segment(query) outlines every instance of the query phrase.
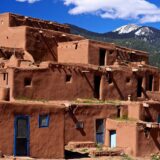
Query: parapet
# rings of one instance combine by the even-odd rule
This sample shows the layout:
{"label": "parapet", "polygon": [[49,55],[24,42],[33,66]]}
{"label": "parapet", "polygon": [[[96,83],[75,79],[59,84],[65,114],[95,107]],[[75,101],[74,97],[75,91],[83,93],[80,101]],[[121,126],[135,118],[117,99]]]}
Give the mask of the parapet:
{"label": "parapet", "polygon": [[26,26],[29,26],[35,28],[51,30],[58,31],[66,33],[70,33],[70,27],[67,25],[61,24],[54,22],[50,21],[42,20],[35,18],[25,16],[9,13],[5,13],[0,15],[0,19],[1,23],[6,23],[8,20],[8,27]]}

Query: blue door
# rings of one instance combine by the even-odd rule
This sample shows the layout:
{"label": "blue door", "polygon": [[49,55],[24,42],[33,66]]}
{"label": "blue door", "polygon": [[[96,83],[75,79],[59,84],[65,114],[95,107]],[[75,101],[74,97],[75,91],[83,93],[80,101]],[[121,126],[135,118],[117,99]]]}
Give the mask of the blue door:
{"label": "blue door", "polygon": [[116,146],[116,132],[117,131],[114,130],[110,131],[110,146],[111,148],[115,148]]}
{"label": "blue door", "polygon": [[17,116],[15,117],[14,128],[14,155],[17,156],[29,156],[29,116]]}
{"label": "blue door", "polygon": [[96,122],[96,143],[99,144],[104,144],[104,119],[97,119]]}

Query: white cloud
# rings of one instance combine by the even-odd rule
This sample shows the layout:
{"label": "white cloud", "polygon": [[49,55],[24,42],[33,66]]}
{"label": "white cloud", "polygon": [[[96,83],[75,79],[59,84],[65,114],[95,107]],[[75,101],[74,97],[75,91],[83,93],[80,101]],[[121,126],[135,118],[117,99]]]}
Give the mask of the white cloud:
{"label": "white cloud", "polygon": [[86,13],[89,13],[98,15],[103,18],[118,19],[124,19],[131,20],[133,19],[138,21],[141,23],[156,22],[160,22],[160,8],[154,4],[145,0],[63,0],[65,5],[68,6],[74,6],[69,11],[70,14],[74,15]]}
{"label": "white cloud", "polygon": [[22,2],[34,3],[40,0],[17,0],[15,1]]}

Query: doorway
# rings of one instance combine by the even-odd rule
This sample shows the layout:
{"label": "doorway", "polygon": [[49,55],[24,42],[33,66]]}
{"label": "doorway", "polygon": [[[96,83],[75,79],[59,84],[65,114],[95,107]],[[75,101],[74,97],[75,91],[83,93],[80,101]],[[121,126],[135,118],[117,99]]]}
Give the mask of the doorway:
{"label": "doorway", "polygon": [[104,119],[97,119],[96,122],[96,143],[99,144],[104,144]]}
{"label": "doorway", "polygon": [[153,87],[153,75],[149,75],[149,84],[148,88],[149,86],[148,90],[151,91],[152,91]]}
{"label": "doorway", "polygon": [[100,95],[100,86],[101,76],[94,76],[94,98],[95,98],[99,99]]}
{"label": "doorway", "polygon": [[116,146],[116,130],[111,130],[110,133],[110,148],[115,148]]}
{"label": "doorway", "polygon": [[141,97],[142,95],[142,84],[143,78],[141,77],[140,76],[137,80],[137,97]]}
{"label": "doorway", "polygon": [[100,66],[104,66],[105,64],[106,50],[106,49],[101,48],[99,51],[99,64]]}
{"label": "doorway", "polygon": [[29,116],[17,116],[15,117],[14,130],[14,156],[29,156]]}

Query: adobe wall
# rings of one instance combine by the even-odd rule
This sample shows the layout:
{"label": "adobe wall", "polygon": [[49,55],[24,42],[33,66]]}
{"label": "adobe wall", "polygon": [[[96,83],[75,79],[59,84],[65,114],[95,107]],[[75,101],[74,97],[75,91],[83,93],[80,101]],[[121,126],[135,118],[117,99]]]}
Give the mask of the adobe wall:
{"label": "adobe wall", "polygon": [[6,28],[0,32],[0,46],[14,48],[25,48],[26,36],[25,37],[26,31],[26,27],[19,27],[15,28]]}
{"label": "adobe wall", "polygon": [[87,64],[89,63],[88,56],[89,47],[88,44],[89,46],[89,41],[87,40],[83,40],[79,41],[67,42],[59,43],[58,50],[58,62],[67,63],[80,63]]}
{"label": "adobe wall", "polygon": [[116,56],[116,54],[115,45],[111,43],[106,43],[94,41],[90,40],[89,43],[89,57],[88,55],[89,59],[89,64],[100,65],[99,63],[100,53],[100,49],[106,49],[105,64],[106,65],[111,65],[115,62]]}
{"label": "adobe wall", "polygon": [[[160,93],[159,91],[160,87],[159,78],[160,74],[159,76],[159,70],[160,69],[156,68],[147,66],[143,68],[139,70],[139,71],[135,73],[135,77],[137,78],[141,77],[143,78],[142,85],[142,97],[139,99],[143,98],[148,99],[159,100],[159,93]],[[148,87],[149,89],[149,75],[152,75],[153,77],[152,85],[152,89],[153,90],[149,91]]]}
{"label": "adobe wall", "polygon": [[86,39],[85,40],[75,41],[71,42],[59,43],[58,52],[58,62],[75,63],[91,64],[100,66],[99,65],[99,59],[100,49],[106,49],[105,65],[109,65],[114,63],[113,62],[115,59],[115,53],[114,48],[115,50],[114,44],[108,43],[99,42]]}
{"label": "adobe wall", "polygon": [[[64,113],[63,109],[59,108],[58,109],[51,106],[51,105],[47,106],[42,104],[34,104],[16,103],[8,103],[0,102],[0,110],[1,114],[0,119],[0,128],[1,132],[0,137],[0,149],[4,154],[9,155],[13,155],[14,133],[14,119],[16,115],[29,115],[30,117],[30,155],[31,157],[44,158],[63,158],[64,156]],[[50,115],[49,128],[39,128],[38,123],[38,118],[39,114],[48,114]]]}
{"label": "adobe wall", "polygon": [[160,132],[158,128],[156,129],[150,129],[149,132],[145,133],[144,130],[139,127],[137,130],[137,156],[150,156],[151,154],[155,154],[159,152],[160,150],[160,136],[159,132]]}
{"label": "adobe wall", "polygon": [[[105,119],[111,117],[117,117],[117,107],[113,105],[102,105],[98,104],[90,105],[89,104],[79,105],[77,104],[74,109],[66,112],[65,117],[65,144],[68,144],[68,142],[82,142],[89,141],[97,143],[96,142],[96,119]],[[84,128],[82,129],[76,129],[76,123],[79,122],[79,121],[84,123]]]}
{"label": "adobe wall", "polygon": [[110,132],[108,131],[115,130],[116,130],[116,147],[119,148],[123,149],[125,152],[125,153],[136,156],[137,152],[136,153],[137,147],[137,137],[136,123],[134,122],[122,121],[107,119],[106,124],[106,132],[105,137],[106,135],[106,140],[105,145],[109,147],[110,145]]}
{"label": "adobe wall", "polygon": [[158,116],[160,113],[160,103],[154,103],[156,104],[152,103],[148,103],[149,107],[142,107],[141,105],[141,110],[140,115],[141,113],[141,118],[143,121],[147,121],[147,120],[151,122],[157,122],[158,120]]}
{"label": "adobe wall", "polygon": [[1,32],[6,29],[7,29],[8,26],[9,28],[9,13],[3,13],[5,14],[0,14],[0,26]]}
{"label": "adobe wall", "polygon": [[141,104],[136,102],[131,102],[133,103],[128,104],[128,117],[129,119],[142,120],[142,115],[141,117],[142,109],[142,105]]}
{"label": "adobe wall", "polygon": [[40,31],[36,29],[27,27],[26,34],[26,40],[25,38],[26,43],[25,48],[33,57],[35,61],[35,62],[50,61],[57,61],[57,39],[55,39],[54,34],[55,33],[50,32],[46,32],[40,33]]}
{"label": "adobe wall", "polygon": [[[36,69],[15,69],[14,72],[13,78],[13,82],[10,81],[11,93],[11,98],[20,99],[26,98],[29,99],[35,99],[56,100],[74,100],[78,98],[93,98],[93,74],[91,73],[85,73],[86,77],[80,70],[69,69],[63,68],[53,68],[47,69],[49,68],[43,69],[38,68]],[[31,80],[31,85],[27,86],[25,86],[25,79],[28,78]],[[68,81],[66,81],[66,77],[68,74],[72,78]]]}
{"label": "adobe wall", "polygon": [[112,99],[116,100],[117,99],[122,100],[126,100],[128,99],[128,95],[132,95],[131,96],[132,99],[136,99],[137,95],[137,81],[134,75],[130,69],[129,71],[129,68],[120,69],[114,70],[107,75],[107,74],[102,77],[104,84],[102,87],[103,99]]}

